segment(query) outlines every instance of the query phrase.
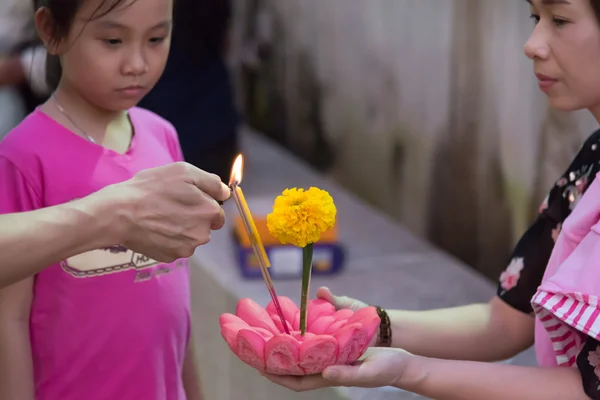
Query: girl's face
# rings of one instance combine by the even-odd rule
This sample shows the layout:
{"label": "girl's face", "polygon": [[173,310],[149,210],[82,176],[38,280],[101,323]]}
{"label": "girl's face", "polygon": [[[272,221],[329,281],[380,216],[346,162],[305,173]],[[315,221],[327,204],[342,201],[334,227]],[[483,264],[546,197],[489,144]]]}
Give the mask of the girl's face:
{"label": "girl's face", "polygon": [[78,12],[69,33],[68,37],[58,46],[63,72],[61,84],[68,90],[74,89],[79,95],[92,104],[105,110],[120,111],[133,107],[153,88],[164,70],[170,46],[173,0],[128,0],[101,18],[95,18],[94,14],[103,13],[103,0],[86,0]]}
{"label": "girl's face", "polygon": [[534,71],[539,81],[540,89],[548,96],[551,107],[564,111],[589,108],[598,119],[600,108],[600,27],[589,0],[529,0],[532,16],[536,23],[535,28],[525,46],[525,54],[534,61]]}

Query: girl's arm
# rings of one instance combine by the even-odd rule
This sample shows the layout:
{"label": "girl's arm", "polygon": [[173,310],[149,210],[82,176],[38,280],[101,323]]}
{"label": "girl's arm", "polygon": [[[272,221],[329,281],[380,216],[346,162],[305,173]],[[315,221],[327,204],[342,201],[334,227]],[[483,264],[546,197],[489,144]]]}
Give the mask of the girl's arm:
{"label": "girl's arm", "polygon": [[33,279],[32,277],[0,290],[0,399],[35,400],[35,393],[33,371],[33,365],[30,342],[29,319],[32,299]]}
{"label": "girl's arm", "polygon": [[[581,375],[576,368],[542,368],[475,362],[432,359],[415,356],[409,363],[407,373],[402,375],[407,379],[401,377],[395,386],[430,398],[441,400],[505,400],[509,399],[518,400],[590,400],[583,390]],[[416,375],[416,379],[408,377]]]}
{"label": "girl's arm", "polygon": [[186,394],[187,400],[202,400],[203,398],[199,372],[197,367],[195,350],[193,336],[190,336],[190,340],[184,363],[182,377],[184,387]]}
{"label": "girl's arm", "polygon": [[412,353],[427,357],[479,361],[498,361],[510,358],[531,346],[534,339],[534,317],[518,311],[496,296],[488,304],[478,304],[446,309],[426,311],[388,311],[392,328],[392,347],[400,348]]}

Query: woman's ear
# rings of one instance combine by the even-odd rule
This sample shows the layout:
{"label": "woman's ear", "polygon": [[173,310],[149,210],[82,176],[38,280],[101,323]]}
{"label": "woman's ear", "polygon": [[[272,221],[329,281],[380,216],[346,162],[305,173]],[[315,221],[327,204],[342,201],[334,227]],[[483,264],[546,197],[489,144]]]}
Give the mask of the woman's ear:
{"label": "woman's ear", "polygon": [[38,35],[44,44],[48,53],[52,55],[58,55],[60,52],[60,41],[55,38],[54,20],[52,14],[48,8],[44,7],[40,7],[35,14],[35,24]]}

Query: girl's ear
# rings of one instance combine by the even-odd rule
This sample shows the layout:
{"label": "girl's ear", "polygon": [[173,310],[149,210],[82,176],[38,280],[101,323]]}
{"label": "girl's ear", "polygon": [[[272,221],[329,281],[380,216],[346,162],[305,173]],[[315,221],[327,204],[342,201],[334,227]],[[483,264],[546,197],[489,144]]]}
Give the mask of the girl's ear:
{"label": "girl's ear", "polygon": [[48,8],[44,7],[40,7],[35,14],[35,24],[38,35],[44,44],[49,55],[59,55],[61,51],[61,44],[62,40],[56,40],[56,33],[54,27],[54,20],[52,14]]}

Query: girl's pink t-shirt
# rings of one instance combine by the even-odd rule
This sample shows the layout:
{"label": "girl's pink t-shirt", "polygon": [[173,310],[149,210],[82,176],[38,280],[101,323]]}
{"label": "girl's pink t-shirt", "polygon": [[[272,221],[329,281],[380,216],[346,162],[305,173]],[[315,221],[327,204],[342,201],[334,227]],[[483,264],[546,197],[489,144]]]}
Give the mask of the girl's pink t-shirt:
{"label": "girl's pink t-shirt", "polygon": [[576,360],[588,336],[600,341],[600,306],[599,302],[600,290],[600,179],[594,179],[592,183],[571,214],[563,223],[562,230],[557,240],[541,285],[532,300],[532,305],[537,317],[536,322],[535,347],[539,364],[544,367],[554,367],[559,366],[570,367],[576,365]]}
{"label": "girl's pink t-shirt", "polygon": [[[36,394],[36,400],[185,400],[182,382],[182,368],[190,335],[190,304],[189,271],[186,259],[169,264],[161,264],[121,246],[115,246],[81,254],[49,267],[35,276],[30,321],[30,332]],[[151,112],[138,108],[130,109],[130,116],[135,132],[128,152],[121,154],[92,143],[66,129],[38,109],[32,113],[0,143],[0,214],[32,210],[68,202],[83,197],[109,185],[129,179],[138,171],[183,160],[175,130],[171,125]]]}

